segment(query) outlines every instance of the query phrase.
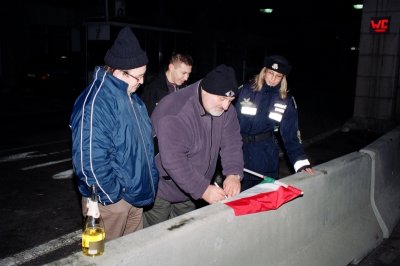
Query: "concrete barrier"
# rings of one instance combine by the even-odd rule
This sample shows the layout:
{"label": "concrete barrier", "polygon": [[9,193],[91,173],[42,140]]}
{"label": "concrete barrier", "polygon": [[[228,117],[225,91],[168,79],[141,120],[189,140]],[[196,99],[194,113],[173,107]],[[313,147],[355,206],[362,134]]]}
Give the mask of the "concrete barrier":
{"label": "concrete barrier", "polygon": [[[152,265],[174,266],[185,265],[274,265],[282,266],[295,265],[347,265],[351,263],[357,263],[368,253],[382,242],[384,235],[382,224],[376,217],[377,209],[389,232],[399,218],[398,209],[399,200],[395,191],[400,191],[398,163],[395,159],[399,152],[399,135],[397,130],[386,135],[360,152],[354,152],[315,167],[317,173],[311,176],[300,173],[286,177],[282,181],[304,190],[303,196],[285,204],[277,210],[235,217],[232,209],[221,203],[211,205],[107,243],[104,256],[94,258],[84,257],[81,252],[47,265]],[[389,218],[389,210],[397,206],[395,217]],[[392,172],[391,177],[382,179],[382,175],[388,175],[387,171]],[[371,178],[374,174],[374,182],[375,188],[371,188]],[[371,202],[371,191],[378,195]],[[391,142],[397,145],[389,148]],[[235,199],[242,197],[238,195]]]}
{"label": "concrete barrier", "polygon": [[373,161],[372,167],[371,184],[371,202],[378,221],[382,229],[384,238],[388,238],[399,221],[400,217],[400,126],[373,142],[360,151],[369,155]]}

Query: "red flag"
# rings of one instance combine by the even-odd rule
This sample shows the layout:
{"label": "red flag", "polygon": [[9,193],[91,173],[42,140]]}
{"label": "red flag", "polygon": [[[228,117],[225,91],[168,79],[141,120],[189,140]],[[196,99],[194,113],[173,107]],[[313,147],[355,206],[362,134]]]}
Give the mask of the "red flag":
{"label": "red flag", "polygon": [[287,202],[303,194],[301,190],[291,186],[287,186],[287,187],[274,184],[269,184],[270,186],[272,185],[276,186],[273,191],[270,191],[261,193],[225,203],[225,204],[233,209],[236,216],[245,215],[265,211],[278,209],[282,205]]}

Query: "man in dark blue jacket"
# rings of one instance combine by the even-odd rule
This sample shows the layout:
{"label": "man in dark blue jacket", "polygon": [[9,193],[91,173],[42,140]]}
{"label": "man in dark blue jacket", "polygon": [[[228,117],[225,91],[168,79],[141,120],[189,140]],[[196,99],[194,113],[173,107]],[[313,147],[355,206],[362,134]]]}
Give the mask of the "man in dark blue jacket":
{"label": "man in dark blue jacket", "polygon": [[120,32],[114,43],[105,56],[105,66],[95,68],[93,81],[81,94],[77,99],[74,105],[70,123],[72,131],[72,154],[74,170],[77,177],[79,191],[82,195],[82,204],[83,214],[86,215],[86,208],[87,199],[90,195],[90,188],[93,184],[97,186],[100,206],[100,213],[104,221],[107,241],[133,232],[143,228],[143,207],[153,203],[157,190],[159,177],[154,158],[153,143],[151,123],[144,104],[135,93],[138,87],[142,84],[148,61],[146,53],[142,50],[136,37],[129,27],[125,27]]}

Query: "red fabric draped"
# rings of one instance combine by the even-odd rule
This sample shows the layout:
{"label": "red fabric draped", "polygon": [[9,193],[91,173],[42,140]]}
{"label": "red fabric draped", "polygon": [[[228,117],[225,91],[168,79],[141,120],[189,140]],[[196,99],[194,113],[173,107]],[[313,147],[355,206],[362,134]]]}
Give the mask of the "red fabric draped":
{"label": "red fabric draped", "polygon": [[302,191],[294,187],[290,186],[286,188],[280,185],[277,190],[269,192],[261,193],[251,196],[228,202],[224,203],[230,207],[234,210],[235,216],[250,214],[265,211],[278,209],[281,205],[301,195]]}

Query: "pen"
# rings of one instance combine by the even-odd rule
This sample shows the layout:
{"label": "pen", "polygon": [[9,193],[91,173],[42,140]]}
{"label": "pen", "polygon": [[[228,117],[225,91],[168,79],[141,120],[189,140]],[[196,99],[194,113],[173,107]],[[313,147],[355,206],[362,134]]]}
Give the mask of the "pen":
{"label": "pen", "polygon": [[[216,181],[215,183],[214,181],[214,185],[219,188],[221,188]],[[228,198],[226,194],[224,195],[225,197],[226,200]]]}

